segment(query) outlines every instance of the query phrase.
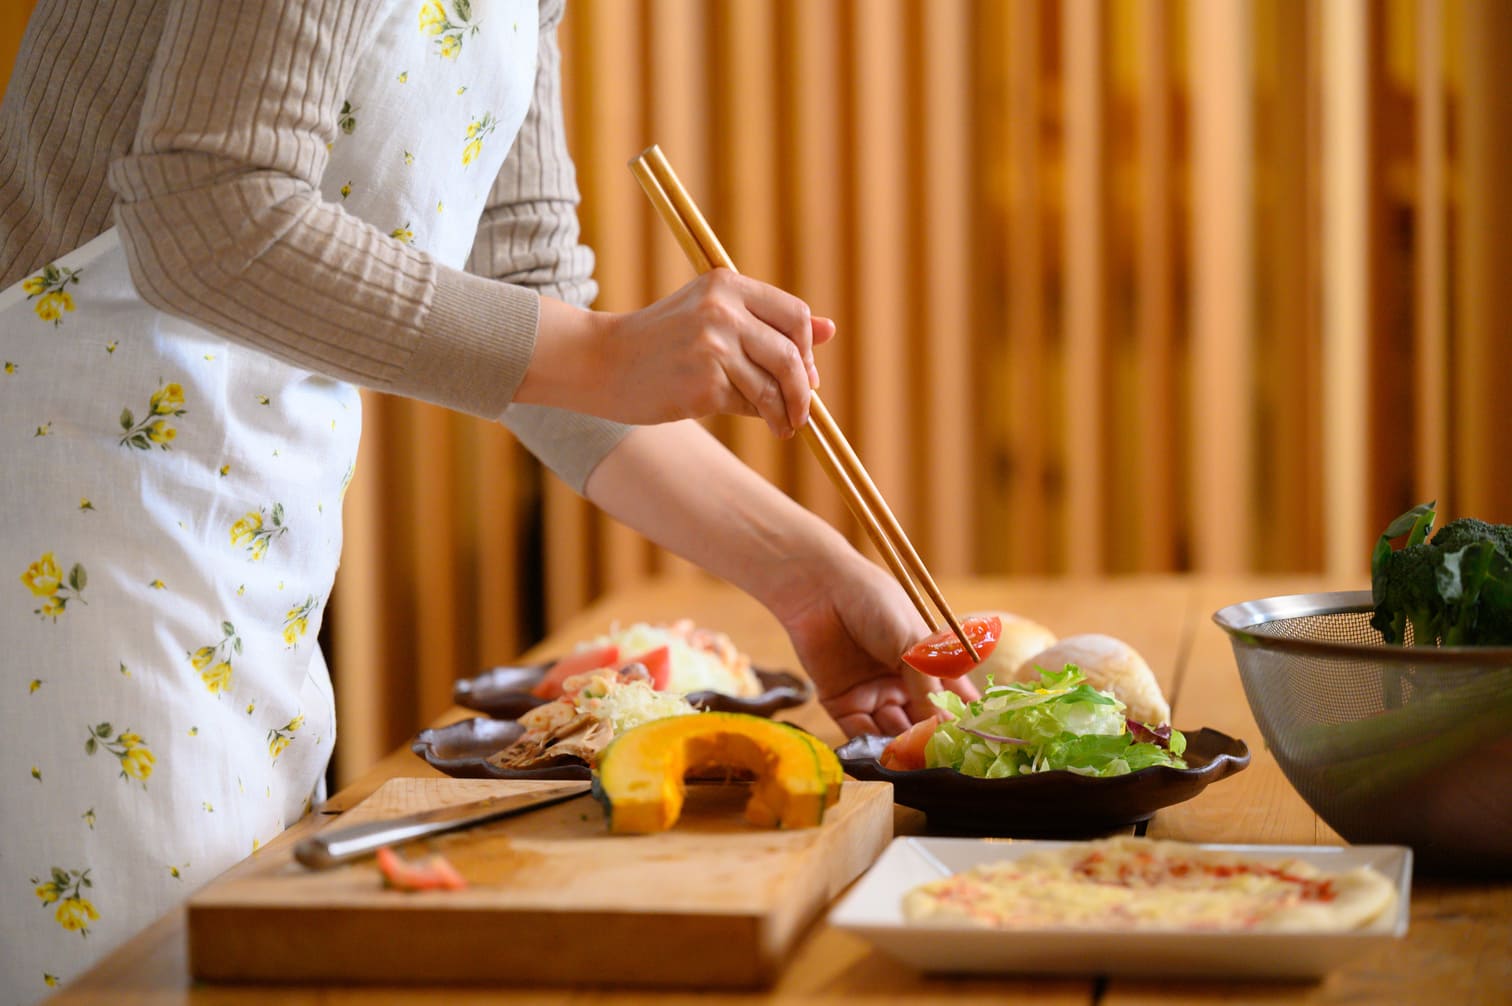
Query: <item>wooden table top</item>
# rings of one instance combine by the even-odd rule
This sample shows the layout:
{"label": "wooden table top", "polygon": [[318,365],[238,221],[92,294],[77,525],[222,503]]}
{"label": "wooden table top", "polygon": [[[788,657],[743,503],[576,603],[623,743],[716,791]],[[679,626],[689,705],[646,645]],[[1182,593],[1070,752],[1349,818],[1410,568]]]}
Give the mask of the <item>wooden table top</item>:
{"label": "wooden table top", "polygon": [[[1189,1003],[1506,1003],[1512,984],[1512,883],[1454,883],[1419,878],[1413,884],[1410,934],[1392,947],[1354,960],[1319,983],[1279,984],[1157,979],[953,978],[922,975],[878,952],[862,939],[817,923],[801,942],[777,985],[763,993],[730,994],[555,988],[321,988],[194,985],[187,975],[184,909],[176,909],[54,996],[53,1003],[228,1006],[275,1000],[297,1006],[389,1006],[587,1003],[674,1005],[694,999],[752,1003],[926,1003],[948,999],[958,1006],[1004,1003],[1179,1006]],[[1001,609],[1036,619],[1061,635],[1098,631],[1126,639],[1156,668],[1180,727],[1208,726],[1247,740],[1253,753],[1250,767],[1186,803],[1160,811],[1148,827],[1149,836],[1197,841],[1284,844],[1340,844],[1340,838],[1309,809],[1266,750],[1247,706],[1226,637],[1209,619],[1213,611],[1229,603],[1278,594],[1359,586],[1298,579],[1215,579],[1172,576],[1085,581],[968,579],[941,583],[956,610]],[[608,622],[686,617],[726,631],[762,666],[795,667],[797,662],[779,625],[747,596],[703,579],[677,579],[625,592],[590,607],[526,656],[558,654],[574,640],[600,632]],[[291,844],[354,805],[389,778],[437,774],[407,750],[398,750],[275,841]],[[819,707],[811,704],[790,717],[836,743],[841,736]],[[920,831],[922,816],[900,807],[898,830]],[[445,721],[473,714],[453,709]]]}

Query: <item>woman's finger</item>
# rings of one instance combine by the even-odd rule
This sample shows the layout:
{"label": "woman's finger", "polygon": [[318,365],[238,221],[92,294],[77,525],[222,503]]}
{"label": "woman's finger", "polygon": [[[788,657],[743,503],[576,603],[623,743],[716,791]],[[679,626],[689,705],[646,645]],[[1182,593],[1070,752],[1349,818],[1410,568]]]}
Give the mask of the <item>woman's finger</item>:
{"label": "woman's finger", "polygon": [[813,349],[814,341],[813,322],[809,308],[803,300],[771,285],[743,277],[742,295],[748,310],[756,317],[790,341],[798,351],[800,362],[806,370],[813,366]]}
{"label": "woman's finger", "polygon": [[809,374],[795,346],[773,330],[757,322],[754,328],[741,332],[741,348],[752,362],[777,381],[781,391],[787,423],[793,430],[800,427],[808,420],[809,398],[811,391]]}
{"label": "woman's finger", "polygon": [[863,713],[855,713],[841,716],[836,719],[837,724],[848,738],[869,734],[878,735],[884,733],[870,714]]}
{"label": "woman's finger", "polygon": [[[835,337],[837,329],[836,323],[832,320],[824,317],[815,316],[811,319],[812,345],[819,346],[827,343]],[[816,364],[811,359],[806,365],[811,389],[816,390],[820,387],[820,375]]]}
{"label": "woman's finger", "polygon": [[[742,353],[732,353],[722,364],[727,380],[755,413],[767,422],[774,434],[780,438],[791,436],[793,428],[788,419],[782,389],[771,376]],[[736,412],[733,405],[723,411]]]}
{"label": "woman's finger", "polygon": [[934,715],[936,708],[927,696],[943,687],[940,680],[920,673],[906,666],[901,673],[902,680],[907,697],[907,712],[914,722]]}
{"label": "woman's finger", "polygon": [[967,702],[975,701],[981,697],[980,691],[976,684],[968,677],[964,675],[958,678],[941,681],[945,688],[953,692]]}
{"label": "woman's finger", "polygon": [[882,734],[888,736],[897,736],[911,727],[915,721],[902,707],[894,705],[885,705],[874,711],[872,717]]}

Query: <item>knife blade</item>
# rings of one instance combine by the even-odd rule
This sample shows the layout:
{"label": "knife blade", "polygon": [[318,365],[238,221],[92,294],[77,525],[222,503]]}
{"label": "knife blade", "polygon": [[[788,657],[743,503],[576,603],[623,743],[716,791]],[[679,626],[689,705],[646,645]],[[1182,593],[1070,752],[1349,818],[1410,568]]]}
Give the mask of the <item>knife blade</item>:
{"label": "knife blade", "polygon": [[429,810],[401,817],[330,829],[298,843],[294,850],[294,858],[309,869],[325,869],[375,851],[379,847],[461,829],[569,800],[589,792],[592,784],[587,781],[558,782],[548,787]]}

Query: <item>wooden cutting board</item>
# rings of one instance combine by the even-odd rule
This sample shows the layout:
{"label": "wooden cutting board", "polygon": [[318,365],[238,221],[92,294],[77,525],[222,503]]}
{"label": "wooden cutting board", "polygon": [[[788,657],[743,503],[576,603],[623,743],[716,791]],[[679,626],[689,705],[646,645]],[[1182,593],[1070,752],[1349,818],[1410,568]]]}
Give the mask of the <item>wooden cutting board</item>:
{"label": "wooden cutting board", "polygon": [[[406,855],[442,851],[471,884],[466,891],[407,893],[384,889],[372,857],[319,873],[294,863],[290,849],[268,849],[193,896],[188,907],[189,959],[194,978],[215,981],[426,983],[491,982],[752,987],[769,982],[806,925],[878,856],[892,836],[893,808],[890,784],[848,781],[819,828],[784,831],[753,828],[741,816],[748,789],[740,785],[692,785],[676,829],[659,835],[610,836],[600,805],[589,796],[406,847]],[[534,782],[404,778],[391,780],[355,808],[333,820],[332,828],[540,787]]]}

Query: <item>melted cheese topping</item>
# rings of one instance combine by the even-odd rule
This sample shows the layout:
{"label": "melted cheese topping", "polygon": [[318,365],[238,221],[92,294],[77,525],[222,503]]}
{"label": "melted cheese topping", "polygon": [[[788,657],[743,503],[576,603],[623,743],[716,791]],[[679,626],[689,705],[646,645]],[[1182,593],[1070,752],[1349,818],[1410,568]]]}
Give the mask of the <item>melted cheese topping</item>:
{"label": "melted cheese topping", "polygon": [[1070,928],[1211,931],[1338,931],[1358,928],[1379,916],[1394,900],[1395,892],[1385,878],[1364,866],[1348,873],[1329,875],[1300,860],[1262,861],[1199,849],[1182,843],[1120,838],[1032,854],[1016,860],[989,864],[915,888],[905,896],[904,911],[911,921],[1017,929]]}

